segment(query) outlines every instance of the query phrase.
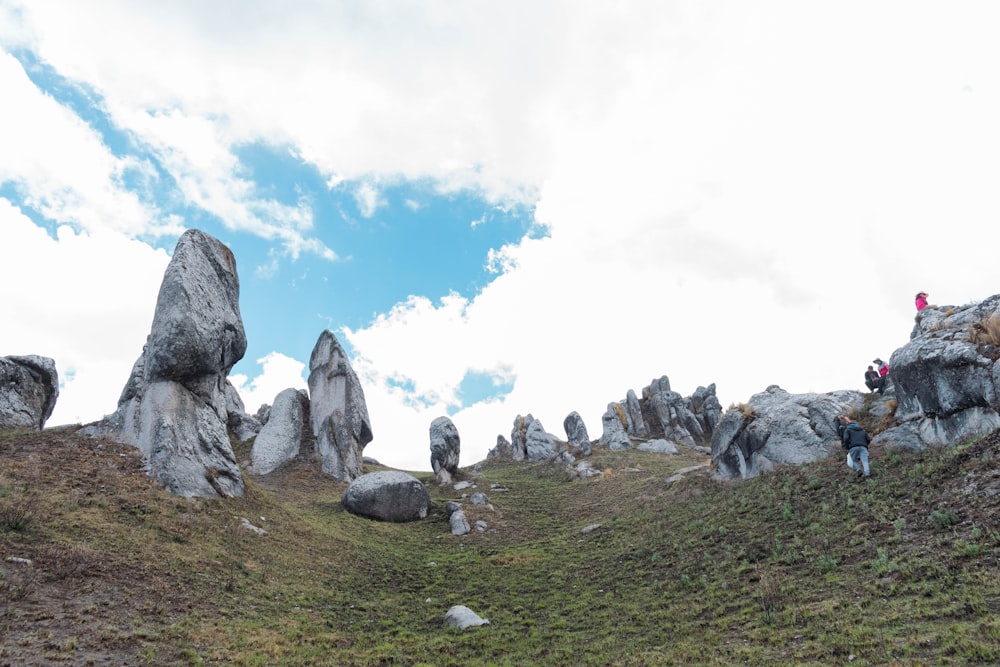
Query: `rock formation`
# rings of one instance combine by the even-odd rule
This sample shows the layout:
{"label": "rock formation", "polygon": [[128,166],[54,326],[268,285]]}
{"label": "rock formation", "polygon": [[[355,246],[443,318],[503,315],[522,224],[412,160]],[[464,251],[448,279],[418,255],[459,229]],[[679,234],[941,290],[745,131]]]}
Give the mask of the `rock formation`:
{"label": "rock formation", "polygon": [[446,613],[444,622],[446,626],[455,628],[464,629],[471,627],[490,624],[488,620],[481,617],[469,608],[463,605],[457,605],[450,608]]}
{"label": "rock formation", "polygon": [[960,307],[946,306],[929,306],[920,311],[909,342],[891,355],[889,375],[897,403],[895,416],[900,424],[877,435],[872,442],[919,450],[930,446],[957,443],[1000,429],[1000,295],[995,295],[980,302]]}
{"label": "rock formation", "polygon": [[303,435],[304,415],[308,408],[308,399],[303,391],[289,387],[278,394],[269,412],[269,418],[258,434],[251,449],[251,462],[250,471],[256,474],[268,474],[284,463],[296,457],[299,453]]}
{"label": "rock formation", "polygon": [[431,463],[436,481],[440,484],[448,484],[457,472],[460,458],[460,439],[458,431],[453,422],[446,415],[433,420],[429,428]]}
{"label": "rock formation", "polygon": [[321,333],[310,358],[308,385],[310,394],[311,426],[316,438],[318,452],[322,458],[322,468],[325,473],[344,481],[351,481],[362,475],[363,463],[363,449],[373,438],[363,390],[356,374],[352,368],[344,350],[332,332],[326,330]]}
{"label": "rock formation", "polygon": [[357,477],[343,493],[341,501],[345,509],[352,513],[379,520],[394,522],[403,522],[426,518],[430,503],[429,492],[420,481],[405,472],[397,471],[377,471]]}
{"label": "rock formation", "polygon": [[602,417],[602,435],[599,441],[599,445],[614,450],[624,450],[631,448],[631,441],[626,430],[627,422],[627,414],[624,408],[618,403],[609,403],[606,411]]}
{"label": "rock formation", "polygon": [[54,409],[59,392],[58,377],[54,360],[50,358],[34,355],[0,357],[0,428],[11,429],[30,429],[41,430]]}
{"label": "rock formation", "polygon": [[764,392],[755,394],[743,409],[731,409],[725,414],[714,433],[712,443],[712,459],[721,477],[728,479],[753,477],[761,472],[772,469],[774,464],[800,464],[825,458],[833,451],[840,451],[833,421],[838,414],[847,414],[863,405],[864,397],[860,392],[844,390],[820,394],[790,394],[774,384]]}
{"label": "rock formation", "polygon": [[[614,449],[625,449],[630,447],[631,439],[662,438],[674,443],[692,447],[707,447],[711,442],[713,433],[722,415],[722,407],[717,398],[715,384],[699,388],[687,399],[671,389],[668,376],[660,376],[643,389],[640,399],[632,389],[628,390],[625,399],[617,403],[609,404],[608,410],[602,418],[603,433],[600,444]],[[621,425],[620,433],[616,418]]]}
{"label": "rock formation", "polygon": [[177,495],[210,497],[242,495],[245,487],[230,444],[227,428],[232,393],[226,379],[231,368],[246,352],[246,340],[239,308],[239,286],[235,258],[229,249],[218,240],[198,230],[187,230],[179,239],[159,290],[151,332],[120,397],[117,411],[98,423],[80,430],[86,435],[111,437],[138,447],[146,460],[148,473]]}
{"label": "rock formation", "polygon": [[567,444],[571,447],[577,449],[582,456],[590,456],[591,450],[590,438],[582,417],[575,411],[569,414],[564,420],[563,426],[567,436]]}

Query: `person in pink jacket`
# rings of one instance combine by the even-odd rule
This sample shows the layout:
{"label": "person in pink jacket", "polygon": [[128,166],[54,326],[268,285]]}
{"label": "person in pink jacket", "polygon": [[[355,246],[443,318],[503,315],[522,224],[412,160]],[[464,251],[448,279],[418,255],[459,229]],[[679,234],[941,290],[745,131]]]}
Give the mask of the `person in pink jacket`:
{"label": "person in pink jacket", "polygon": [[928,304],[927,300],[928,294],[925,292],[918,292],[915,298],[915,305],[918,312],[924,309]]}

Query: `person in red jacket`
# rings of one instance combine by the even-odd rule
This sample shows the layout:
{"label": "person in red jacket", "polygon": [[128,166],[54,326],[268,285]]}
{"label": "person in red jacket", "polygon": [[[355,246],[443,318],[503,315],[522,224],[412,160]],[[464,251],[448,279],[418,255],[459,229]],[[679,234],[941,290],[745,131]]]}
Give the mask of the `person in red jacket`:
{"label": "person in red jacket", "polygon": [[887,383],[887,375],[889,371],[889,364],[878,358],[874,358],[873,363],[877,365],[878,374],[879,376],[877,384],[877,390],[879,394],[883,393]]}
{"label": "person in red jacket", "polygon": [[918,312],[926,308],[928,304],[927,300],[928,294],[925,292],[918,292],[915,298],[915,305]]}

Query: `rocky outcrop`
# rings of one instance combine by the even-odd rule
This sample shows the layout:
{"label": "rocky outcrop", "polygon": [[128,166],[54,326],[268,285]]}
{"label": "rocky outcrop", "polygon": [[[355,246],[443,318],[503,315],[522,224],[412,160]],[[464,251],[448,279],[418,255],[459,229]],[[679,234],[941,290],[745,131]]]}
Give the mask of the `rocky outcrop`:
{"label": "rocky outcrop", "polygon": [[545,460],[555,455],[557,451],[557,445],[550,435],[546,432],[540,421],[529,414],[523,417],[519,415],[515,420],[511,435],[511,446],[514,460],[534,462]]}
{"label": "rocky outcrop", "polygon": [[0,428],[11,429],[28,429],[41,430],[52,413],[59,394],[58,377],[54,360],[50,358],[36,355],[0,357]]}
{"label": "rocky outcrop", "polygon": [[308,408],[308,399],[303,391],[289,388],[278,393],[270,410],[268,422],[262,427],[253,444],[250,455],[251,459],[250,472],[263,475],[272,472],[282,464],[295,458],[299,453],[303,436],[304,416]]}
{"label": "rocky outcrop", "polygon": [[[605,431],[601,441],[601,445],[619,449],[629,448],[631,439],[665,439],[670,442],[691,447],[706,447],[711,443],[712,435],[722,416],[722,407],[716,396],[716,388],[713,383],[707,387],[698,387],[690,397],[684,397],[672,390],[668,376],[661,376],[642,389],[641,399],[633,390],[629,389],[624,400],[610,405],[601,422]],[[625,434],[621,436],[613,418],[614,414],[618,416]]]}
{"label": "rocky outcrop", "polygon": [[498,434],[496,444],[487,454],[487,460],[492,460],[513,459],[514,456],[512,444],[508,440],[503,434]]}
{"label": "rocky outcrop", "polygon": [[317,449],[322,459],[322,468],[325,473],[343,481],[353,481],[363,473],[363,449],[373,438],[363,390],[342,346],[331,331],[326,330],[321,333],[310,358],[308,385],[310,394],[311,426],[316,439]]}
{"label": "rocky outcrop", "polygon": [[980,302],[964,306],[929,306],[919,312],[908,343],[894,352],[889,361],[889,374],[897,403],[895,416],[899,424],[877,435],[872,442],[917,450],[932,446],[958,443],[1000,429],[1000,295],[995,295]]}
{"label": "rocky outcrop", "polygon": [[232,395],[226,379],[233,365],[242,358],[247,346],[239,308],[239,282],[234,258],[230,250],[218,240],[198,230],[189,230],[180,237],[160,288],[150,334],[124,388],[116,412],[97,423],[80,430],[85,435],[111,437],[138,447],[147,462],[148,474],[161,482],[169,491],[182,496],[223,497],[243,495],[244,484],[231,447],[227,428]]}
{"label": "rocky outcrop", "polygon": [[355,514],[379,520],[393,522],[405,522],[426,518],[430,503],[429,492],[420,481],[408,474],[400,471],[377,471],[357,477],[348,487],[342,496],[341,502],[346,510]]}
{"label": "rocky outcrop", "polygon": [[577,449],[582,456],[588,456],[592,453],[589,434],[582,418],[578,413],[574,411],[569,414],[564,420],[563,424],[567,439],[568,446]]}
{"label": "rocky outcrop", "polygon": [[627,413],[622,405],[618,403],[609,403],[606,411],[602,416],[602,435],[599,441],[599,445],[613,450],[624,450],[631,448],[631,441],[626,430],[627,423]]}
{"label": "rocky outcrop", "polygon": [[833,422],[838,414],[848,414],[862,406],[865,397],[860,392],[845,390],[826,393],[791,394],[773,384],[764,392],[755,394],[745,406],[726,412],[714,433],[712,443],[712,459],[720,476],[727,479],[748,478],[770,469],[776,464],[800,464],[828,457],[832,451],[838,451],[838,440]]}
{"label": "rocky outcrop", "polygon": [[429,430],[432,469],[439,484],[448,484],[457,472],[460,458],[460,437],[457,429],[453,422],[445,415],[432,421]]}

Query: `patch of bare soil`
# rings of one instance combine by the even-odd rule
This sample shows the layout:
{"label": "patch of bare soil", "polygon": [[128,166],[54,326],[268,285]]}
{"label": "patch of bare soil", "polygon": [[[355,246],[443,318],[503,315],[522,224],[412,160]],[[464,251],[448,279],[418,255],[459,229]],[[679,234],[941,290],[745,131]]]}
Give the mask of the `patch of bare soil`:
{"label": "patch of bare soil", "polygon": [[[126,445],[78,437],[62,430],[39,433],[0,433],[0,666],[71,665],[135,665],[155,656],[155,664],[171,664],[180,658],[180,648],[170,645],[169,628],[193,604],[165,578],[137,559],[113,555],[87,539],[88,524],[73,517],[78,507],[99,507],[113,512],[134,511],[149,495],[162,493],[144,473],[138,451]],[[81,538],[71,545],[52,535],[78,530]]]}

